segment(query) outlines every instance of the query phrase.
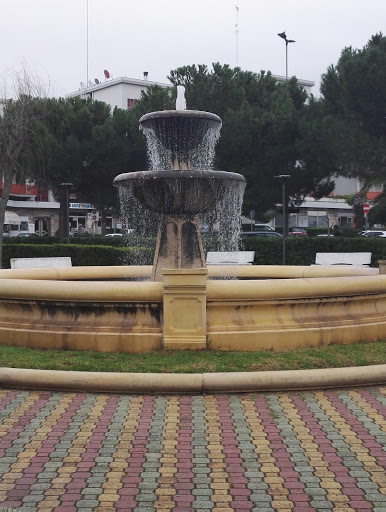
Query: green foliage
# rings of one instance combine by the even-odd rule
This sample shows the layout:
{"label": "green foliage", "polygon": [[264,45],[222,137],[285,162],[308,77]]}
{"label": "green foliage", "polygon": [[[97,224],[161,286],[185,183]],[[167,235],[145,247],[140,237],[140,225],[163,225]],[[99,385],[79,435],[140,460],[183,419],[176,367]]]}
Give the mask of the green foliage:
{"label": "green foliage", "polygon": [[[351,237],[331,237],[290,237],[286,239],[286,263],[289,265],[310,265],[315,263],[315,257],[317,252],[372,252],[372,261],[371,266],[378,267],[378,260],[386,259],[386,239],[379,238]],[[243,241],[244,250],[251,250],[255,251],[255,259],[254,263],[260,265],[282,265],[282,239],[268,239],[261,237],[246,237]]]}
{"label": "green foliage", "polygon": [[315,237],[321,234],[327,234],[328,230],[327,228],[311,227],[307,227],[309,228],[305,228],[309,237]]}
{"label": "green foliage", "polygon": [[139,120],[144,114],[155,111],[168,110],[175,109],[176,95],[176,88],[165,89],[158,86],[154,85],[141,92],[140,100],[136,101],[135,106],[128,111],[129,121],[129,131],[132,145],[131,150],[131,159],[129,171],[138,171],[148,168],[146,159],[147,151],[145,138],[139,128]]}
{"label": "green foliage", "polygon": [[27,258],[50,257],[71,257],[73,266],[113,266],[143,264],[152,264],[154,252],[151,248],[129,247],[113,247],[97,245],[57,244],[50,244],[40,245],[39,244],[7,244],[3,246],[3,268],[10,268],[10,262],[11,258]]}
{"label": "green foliage", "polygon": [[321,92],[323,96],[321,103],[324,113],[324,121],[330,125],[330,138],[331,146],[341,173],[348,175],[356,175],[365,181],[366,187],[377,181],[383,184],[385,175],[386,133],[386,97],[384,84],[386,80],[386,38],[380,33],[372,37],[362,50],[345,47],[336,66],[330,66],[327,71],[322,77]]}
{"label": "green foliage", "polygon": [[[107,237],[100,235],[83,235],[70,237],[69,243],[77,245],[97,245],[119,247],[142,247],[149,248],[154,250],[156,242],[156,238],[154,237],[140,236],[132,234],[121,237]],[[21,244],[26,245],[37,245],[66,244],[68,240],[64,237],[50,237],[19,237],[12,237],[4,239],[4,245],[17,245]]]}
{"label": "green foliage", "polygon": [[26,244],[37,245],[45,245],[65,243],[67,238],[55,236],[51,237],[41,237],[35,236],[37,237],[14,237],[4,238],[3,245],[17,245],[21,244],[26,245]]}
{"label": "green foliage", "polygon": [[284,83],[277,83],[270,73],[262,72],[258,74],[215,63],[211,72],[205,65],[185,66],[171,72],[169,78],[173,84],[185,86],[187,105],[189,109],[207,110],[218,114],[223,120],[221,136],[217,149],[216,168],[242,173],[247,179],[247,186],[244,198],[243,210],[248,213],[252,208],[260,218],[281,199],[281,188],[273,176],[280,174],[291,174],[292,178],[287,185],[289,194],[299,200],[306,194],[311,193],[316,197],[329,193],[333,187],[333,182],[325,178],[337,169],[326,165],[326,152],[323,143],[314,149],[315,156],[305,150],[308,141],[304,139],[310,125],[300,122],[306,110],[306,93],[298,85],[294,78]]}
{"label": "green foliage", "polygon": [[128,111],[115,108],[112,113],[110,106],[100,101],[85,100],[80,98],[52,99],[45,100],[46,109],[49,113],[36,129],[36,133],[40,133],[37,144],[32,147],[31,156],[38,174],[37,181],[52,190],[61,203],[60,220],[60,231],[65,236],[65,191],[60,183],[73,183],[71,193],[76,193],[77,201],[88,201],[101,212],[103,231],[106,214],[118,212],[118,203],[117,192],[113,185],[113,179],[119,173],[131,170],[131,162],[137,158],[131,134],[131,119]]}

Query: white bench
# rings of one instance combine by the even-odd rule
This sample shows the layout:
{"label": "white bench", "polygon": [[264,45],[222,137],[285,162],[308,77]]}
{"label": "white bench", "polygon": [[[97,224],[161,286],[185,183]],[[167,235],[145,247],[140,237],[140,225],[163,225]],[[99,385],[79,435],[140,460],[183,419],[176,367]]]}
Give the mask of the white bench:
{"label": "white bench", "polygon": [[207,265],[250,265],[254,262],[255,251],[243,251],[227,252],[208,252],[206,261]]}
{"label": "white bench", "polygon": [[41,268],[69,267],[72,267],[71,257],[44,257],[40,258],[12,258],[10,261],[11,265],[11,269],[18,269]]}
{"label": "white bench", "polygon": [[337,253],[317,253],[315,260],[315,265],[340,265],[363,266],[370,266],[372,253],[370,252],[343,253]]}

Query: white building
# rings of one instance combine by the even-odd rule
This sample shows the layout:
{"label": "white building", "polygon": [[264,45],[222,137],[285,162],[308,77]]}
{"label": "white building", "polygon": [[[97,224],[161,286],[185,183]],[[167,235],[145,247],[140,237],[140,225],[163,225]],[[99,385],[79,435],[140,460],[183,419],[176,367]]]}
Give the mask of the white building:
{"label": "white building", "polygon": [[87,85],[82,84],[78,91],[66,95],[66,98],[79,97],[87,99],[88,98],[95,100],[104,102],[110,105],[113,110],[116,107],[126,109],[133,107],[135,103],[140,97],[142,91],[151,86],[156,85],[163,88],[173,87],[170,83],[167,84],[153,81],[149,81],[146,72],[143,79],[136,79],[124,77],[106,80],[105,82],[91,83]]}
{"label": "white building", "polygon": [[[307,80],[299,79],[297,79],[298,84],[303,87],[309,97],[311,94],[312,93],[311,88],[315,86],[315,82]],[[272,75],[274,79],[278,82],[285,82],[287,81],[286,77],[278,75]]]}

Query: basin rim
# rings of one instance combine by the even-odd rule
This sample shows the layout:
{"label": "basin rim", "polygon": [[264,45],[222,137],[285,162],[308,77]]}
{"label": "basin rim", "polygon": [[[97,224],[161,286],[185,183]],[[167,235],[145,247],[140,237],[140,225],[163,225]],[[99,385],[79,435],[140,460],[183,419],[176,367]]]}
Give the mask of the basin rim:
{"label": "basin rim", "polygon": [[124,173],[118,175],[114,178],[113,183],[115,185],[121,185],[127,182],[138,180],[144,180],[149,181],[154,180],[173,179],[177,180],[206,179],[236,181],[246,183],[246,179],[243,175],[233,172],[213,170],[158,170],[154,171],[140,171]]}
{"label": "basin rim", "polygon": [[139,120],[140,125],[154,119],[171,118],[189,119],[193,119],[197,118],[209,120],[217,123],[222,124],[222,121],[220,117],[210,112],[195,110],[165,110],[161,111],[157,111],[148,113],[142,116]]}

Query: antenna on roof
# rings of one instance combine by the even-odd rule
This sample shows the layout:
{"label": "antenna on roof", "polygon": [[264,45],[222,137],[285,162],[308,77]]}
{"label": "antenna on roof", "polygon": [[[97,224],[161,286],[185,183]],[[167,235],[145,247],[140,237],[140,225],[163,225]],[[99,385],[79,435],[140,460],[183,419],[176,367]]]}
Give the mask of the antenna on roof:
{"label": "antenna on roof", "polygon": [[95,80],[95,84],[99,85],[98,84],[100,83],[98,79],[96,77]]}
{"label": "antenna on roof", "polygon": [[86,87],[84,83],[82,82],[80,82],[80,88],[83,89]]}
{"label": "antenna on roof", "polygon": [[104,70],[104,75],[106,79],[109,79],[110,78],[110,74],[108,70]]}
{"label": "antenna on roof", "polygon": [[91,87],[93,86],[93,84],[91,80],[88,81],[88,86]]}

